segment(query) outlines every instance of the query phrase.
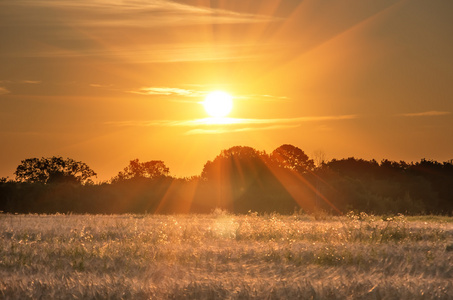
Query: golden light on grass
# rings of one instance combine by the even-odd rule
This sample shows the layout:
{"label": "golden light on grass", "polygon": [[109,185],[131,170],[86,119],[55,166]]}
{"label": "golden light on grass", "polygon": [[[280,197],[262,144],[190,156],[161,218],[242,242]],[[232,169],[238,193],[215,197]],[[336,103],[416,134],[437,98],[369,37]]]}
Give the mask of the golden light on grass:
{"label": "golden light on grass", "polygon": [[[0,281],[0,292],[3,299],[45,298],[98,298],[101,294],[113,298],[142,298],[161,299],[176,298],[209,299],[215,293],[221,293],[223,298],[268,298],[270,294],[283,299],[331,298],[333,290],[339,298],[451,299],[451,252],[448,247],[451,243],[449,232],[453,230],[452,217],[436,216],[407,218],[401,215],[384,221],[381,216],[350,213],[346,216],[334,217],[326,215],[312,216],[305,214],[260,216],[256,213],[233,215],[219,209],[208,215],[80,215],[76,214],[38,215],[29,214],[19,215],[5,214],[0,219],[0,242],[2,277]],[[281,282],[275,278],[291,278],[286,282]]]}
{"label": "golden light on grass", "polygon": [[233,101],[231,95],[223,91],[215,91],[208,94],[204,100],[203,105],[205,110],[211,117],[216,118],[223,118],[227,116],[231,111],[233,107]]}

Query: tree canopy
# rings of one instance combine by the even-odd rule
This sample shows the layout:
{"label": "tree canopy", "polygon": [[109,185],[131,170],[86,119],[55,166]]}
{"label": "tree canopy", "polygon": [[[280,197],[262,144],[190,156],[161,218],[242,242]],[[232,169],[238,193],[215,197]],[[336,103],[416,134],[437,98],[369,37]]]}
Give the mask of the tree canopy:
{"label": "tree canopy", "polygon": [[211,179],[221,174],[229,174],[234,177],[242,177],[246,174],[266,173],[273,169],[284,169],[293,171],[301,174],[314,170],[315,166],[314,161],[308,157],[303,150],[295,146],[288,144],[284,144],[277,148],[269,155],[264,152],[259,151],[251,147],[243,146],[235,146],[222,151],[213,161],[208,161],[204,167],[201,176],[204,179]]}
{"label": "tree canopy", "polygon": [[137,159],[131,160],[128,166],[124,168],[124,170],[119,172],[116,176],[112,178],[112,182],[118,182],[127,180],[132,179],[146,178],[151,179],[155,179],[161,177],[165,177],[169,175],[169,168],[165,165],[163,161],[159,160],[154,160],[146,162],[140,162],[138,158]]}
{"label": "tree canopy", "polygon": [[297,209],[309,212],[322,210],[339,213],[355,210],[378,214],[398,213],[413,214],[453,214],[453,160],[442,162],[424,159],[410,163],[385,160],[380,161],[357,159],[353,157],[318,163],[316,168],[311,159],[299,148],[286,143],[268,154],[250,147],[236,146],[221,151],[215,159],[205,164],[201,176],[187,179],[169,177],[169,168],[160,160],[144,162],[134,159],[108,183],[87,184],[96,173],[85,164],[72,159],[59,157],[24,159],[15,171],[16,179],[0,178],[0,211],[8,212],[35,213],[71,212],[84,213],[166,213],[209,212],[216,207],[237,213],[247,213],[248,211],[290,213]]}
{"label": "tree canopy", "polygon": [[51,183],[72,183],[83,184],[88,182],[97,175],[88,165],[82,162],[69,158],[63,159],[60,155],[47,158],[31,158],[23,160],[14,173],[17,181],[21,182],[50,184]]}
{"label": "tree canopy", "polygon": [[295,171],[299,173],[304,173],[313,170],[315,166],[314,161],[307,156],[304,151],[297,147],[289,144],[284,144],[273,151],[270,156],[271,161],[278,167],[290,169]]}
{"label": "tree canopy", "polygon": [[205,164],[200,178],[206,179],[211,179],[219,180],[226,176],[230,178],[244,178],[245,174],[255,173],[260,169],[265,168],[264,160],[265,153],[261,153],[254,149],[254,148],[242,146],[234,146],[221,152],[213,161],[209,161]]}

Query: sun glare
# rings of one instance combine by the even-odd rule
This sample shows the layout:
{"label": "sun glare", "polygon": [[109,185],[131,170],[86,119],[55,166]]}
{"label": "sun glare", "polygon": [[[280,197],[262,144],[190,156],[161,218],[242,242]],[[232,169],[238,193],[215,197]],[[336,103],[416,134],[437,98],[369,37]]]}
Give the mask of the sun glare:
{"label": "sun glare", "polygon": [[205,99],[203,103],[204,108],[209,115],[214,118],[222,118],[227,116],[232,110],[233,106],[232,96],[225,92],[221,91],[215,91],[208,94]]}

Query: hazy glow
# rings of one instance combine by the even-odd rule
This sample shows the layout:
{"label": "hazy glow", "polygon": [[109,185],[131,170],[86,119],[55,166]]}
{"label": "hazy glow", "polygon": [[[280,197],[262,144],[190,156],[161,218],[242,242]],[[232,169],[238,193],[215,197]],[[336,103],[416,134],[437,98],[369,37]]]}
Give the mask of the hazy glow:
{"label": "hazy glow", "polygon": [[[329,1],[329,5],[317,0],[298,1],[260,0],[224,1],[190,0],[104,1],[37,0],[31,1],[1,0],[0,5],[0,25],[2,29],[0,53],[0,139],[5,146],[0,149],[0,177],[14,178],[14,171],[22,159],[58,155],[83,161],[98,173],[98,180],[108,180],[136,157],[144,161],[157,159],[166,162],[172,176],[198,176],[206,162],[222,150],[238,144],[270,152],[282,144],[292,144],[301,148],[309,155],[317,148],[325,151],[328,159],[348,157],[416,161],[422,158],[444,161],[452,158],[453,140],[445,137],[453,136],[453,26],[453,1],[355,1],[353,6],[340,0]],[[207,94],[216,90],[230,91],[234,102],[208,104]]]}
{"label": "hazy glow", "polygon": [[225,92],[221,91],[215,91],[208,94],[204,100],[203,105],[206,111],[211,117],[216,118],[222,118],[228,115],[231,111],[233,107],[233,103],[231,95]]}

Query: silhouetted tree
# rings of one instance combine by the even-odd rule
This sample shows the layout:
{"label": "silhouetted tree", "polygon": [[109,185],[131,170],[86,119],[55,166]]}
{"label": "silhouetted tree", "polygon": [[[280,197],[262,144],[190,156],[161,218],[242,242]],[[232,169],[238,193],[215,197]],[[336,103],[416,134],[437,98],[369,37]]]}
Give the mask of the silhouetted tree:
{"label": "silhouetted tree", "polygon": [[260,169],[266,168],[264,163],[266,154],[265,153],[261,153],[253,148],[245,146],[235,146],[222,151],[213,161],[208,161],[205,165],[201,174],[201,178],[205,180],[217,180],[229,178],[244,178],[251,173],[256,173]]}
{"label": "silhouetted tree", "polygon": [[163,161],[157,160],[150,161],[146,162],[139,162],[139,159],[131,160],[128,166],[124,168],[124,170],[119,172],[118,175],[112,178],[112,183],[132,179],[146,178],[150,179],[154,179],[163,177],[167,177],[169,174],[169,168],[165,165]]}
{"label": "silhouetted tree", "polygon": [[282,213],[293,211],[296,205],[293,199],[275,176],[269,165],[269,158],[267,154],[256,150],[250,147],[240,146],[235,146],[221,152],[213,161],[208,161],[205,165],[201,177],[203,181],[203,198],[209,199],[212,206],[234,211],[238,213],[244,213],[250,210],[265,212],[270,212],[277,211]]}
{"label": "silhouetted tree", "polygon": [[[184,213],[188,212],[207,213],[218,207],[237,213],[245,213],[249,211],[291,213],[296,207],[308,212],[323,210],[339,213],[355,210],[379,214],[395,213],[414,214],[453,214],[453,160],[442,162],[423,159],[419,162],[411,163],[382,160],[379,164],[374,160],[350,158],[325,162],[318,160],[318,166],[314,169],[314,162],[300,149],[291,145],[282,145],[269,155],[250,147],[237,146],[224,150],[213,160],[206,163],[201,176],[188,179],[179,179],[168,176],[169,170],[162,161],[141,162],[137,159],[130,161],[129,165],[108,183],[88,184],[96,174],[84,163],[58,157],[25,159],[17,168],[15,181],[0,176],[0,211],[24,213],[48,213],[63,212],[86,213]],[[50,183],[78,183],[74,184],[54,184]]]}
{"label": "silhouetted tree", "polygon": [[64,158],[55,156],[48,158],[33,158],[22,160],[20,165],[17,168],[14,174],[16,175],[16,181],[31,183],[46,183],[44,184],[67,182],[81,184],[89,182],[96,174],[88,165],[82,162],[74,160],[70,158],[62,159]]}
{"label": "silhouetted tree", "polygon": [[304,151],[297,147],[289,144],[284,144],[276,149],[271,153],[270,158],[272,163],[279,167],[293,170],[299,173],[305,173],[314,169],[315,165],[313,161],[304,153]]}
{"label": "silhouetted tree", "polygon": [[315,150],[313,154],[313,159],[316,167],[319,168],[323,166],[326,162],[327,161],[325,152],[319,149],[317,150]]}
{"label": "silhouetted tree", "polygon": [[375,177],[379,172],[379,164],[374,160],[369,161],[361,159],[357,159],[353,157],[350,157],[346,159],[336,160],[338,159],[333,159],[325,165],[329,168],[339,173],[340,175],[355,178],[363,178],[364,176],[369,177]]}

